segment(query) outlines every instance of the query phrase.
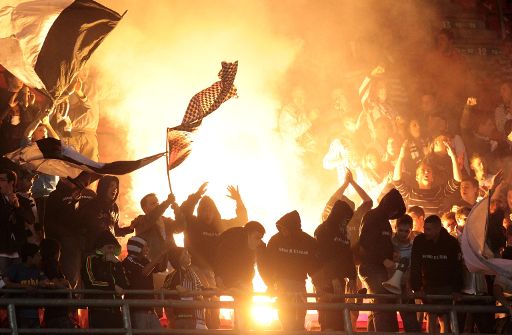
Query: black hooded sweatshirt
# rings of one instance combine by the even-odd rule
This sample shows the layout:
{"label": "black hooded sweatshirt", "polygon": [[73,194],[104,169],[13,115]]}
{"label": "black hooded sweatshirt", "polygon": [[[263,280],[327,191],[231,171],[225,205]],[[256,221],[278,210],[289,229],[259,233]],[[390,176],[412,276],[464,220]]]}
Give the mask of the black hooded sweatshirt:
{"label": "black hooded sweatshirt", "polygon": [[256,255],[255,251],[249,249],[248,244],[248,237],[247,230],[243,227],[234,227],[227,230],[220,235],[214,265],[214,270],[215,274],[221,277],[225,286],[229,288],[234,287],[240,287],[246,284],[251,284],[253,278],[255,273],[254,268],[256,260]]}
{"label": "black hooded sweatshirt", "polygon": [[107,194],[109,185],[112,181],[116,183],[119,191],[119,181],[117,177],[108,175],[101,178],[98,183],[97,190],[97,196],[80,209],[79,214],[79,221],[82,227],[85,231],[86,242],[85,245],[85,250],[88,251],[92,250],[95,241],[98,237],[100,233],[106,230],[111,232],[115,236],[124,236],[134,231],[133,228],[127,227],[123,228],[119,227],[119,210],[117,204],[116,205],[117,194],[114,200],[109,199]]}
{"label": "black hooded sweatshirt", "polygon": [[345,202],[338,200],[335,203],[330,213],[325,222],[318,226],[314,234],[317,241],[318,249],[318,256],[322,272],[322,279],[329,281],[333,279],[356,278],[356,271],[350,241],[347,234],[347,225],[353,215],[353,211],[349,205]]}
{"label": "black hooded sweatshirt", "polygon": [[427,240],[424,234],[418,235],[414,240],[412,248],[410,280],[412,289],[416,291],[422,289],[428,292],[431,288],[449,287],[455,292],[459,292],[462,287],[463,279],[462,264],[463,266],[461,251],[459,244],[456,238],[452,236],[442,227],[437,241]]}
{"label": "black hooded sweatshirt", "polygon": [[[182,212],[187,224],[186,227],[184,239],[185,246],[188,250],[192,258],[192,264],[201,268],[206,268],[210,269],[214,267],[215,257],[215,250],[217,250],[220,234],[230,228],[243,225],[248,222],[247,211],[242,201],[237,203],[236,212],[236,217],[232,219],[222,219],[220,214],[214,202],[207,196],[201,197],[194,193],[181,205]],[[201,213],[211,211],[215,218],[212,223],[202,222]],[[197,204],[197,216],[192,215]]]}
{"label": "black hooded sweatshirt", "polygon": [[392,230],[389,220],[396,219],[405,214],[406,208],[402,197],[396,189],[391,189],[382,199],[378,206],[367,213],[363,219],[359,242],[360,244],[360,250],[361,264],[365,264],[382,265],[384,260],[393,258]]}
{"label": "black hooded sweatshirt", "polygon": [[281,227],[286,227],[289,231],[291,235],[287,236],[280,231],[272,237],[268,243],[264,258],[264,272],[269,281],[268,286],[278,283],[282,280],[299,281],[304,281],[309,273],[310,277],[316,276],[319,266],[317,254],[318,252],[316,240],[306,233],[301,230],[300,216],[296,210],[287,214],[277,221],[276,225],[279,231]]}
{"label": "black hooded sweatshirt", "polygon": [[45,235],[48,238],[53,238],[60,241],[64,238],[83,238],[83,230],[78,220],[76,208],[81,208],[95,197],[95,192],[86,188],[80,191],[78,195],[74,196],[75,190],[66,185],[60,180],[55,191],[50,193],[46,206],[44,223]]}

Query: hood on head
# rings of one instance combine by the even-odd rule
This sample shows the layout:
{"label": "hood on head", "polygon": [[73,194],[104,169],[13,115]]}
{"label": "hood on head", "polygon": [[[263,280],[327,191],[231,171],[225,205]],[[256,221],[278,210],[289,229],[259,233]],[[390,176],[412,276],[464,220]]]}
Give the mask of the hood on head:
{"label": "hood on head", "polygon": [[345,201],[337,200],[334,205],[326,221],[327,222],[331,224],[347,224],[348,222],[352,217],[354,213],[352,208]]}
{"label": "hood on head", "polygon": [[197,217],[199,222],[210,222],[210,220],[205,219],[208,218],[213,217],[213,222],[220,221],[221,217],[220,213],[217,208],[214,201],[208,196],[203,196],[199,202],[197,209]]}
{"label": "hood on head", "polygon": [[97,189],[96,194],[97,192],[97,197],[101,199],[107,199],[107,194],[109,185],[113,180],[117,185],[117,193],[115,197],[112,202],[113,203],[116,201],[119,193],[119,180],[117,177],[109,175],[104,175],[106,176],[101,177],[98,183]]}
{"label": "hood on head", "polygon": [[287,213],[276,222],[276,226],[279,232],[281,230],[280,227],[284,227],[288,229],[290,231],[294,231],[301,230],[301,221],[299,213],[295,210],[294,211]]}
{"label": "hood on head", "polygon": [[343,194],[340,200],[348,204],[352,211],[354,212],[355,210],[355,203],[347,197],[344,195]]}
{"label": "hood on head", "polygon": [[379,204],[377,208],[386,214],[388,220],[398,219],[400,217],[404,215],[406,211],[406,207],[403,199],[399,191],[395,189],[391,189],[388,193],[384,195]]}

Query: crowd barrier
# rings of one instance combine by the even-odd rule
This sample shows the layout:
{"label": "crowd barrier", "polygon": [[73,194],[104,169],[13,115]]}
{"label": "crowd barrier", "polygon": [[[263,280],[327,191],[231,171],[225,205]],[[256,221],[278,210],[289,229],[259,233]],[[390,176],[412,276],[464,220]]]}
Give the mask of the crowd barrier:
{"label": "crowd barrier", "polygon": [[[124,334],[128,335],[137,334],[215,334],[219,335],[252,334],[274,334],[289,335],[311,334],[311,331],[273,331],[243,330],[237,329],[237,322],[234,323],[234,329],[226,330],[189,330],[165,328],[152,330],[146,329],[133,329],[131,320],[130,309],[136,307],[160,307],[221,309],[233,309],[235,320],[237,313],[237,297],[242,294],[247,295],[239,291],[235,294],[231,291],[205,291],[187,292],[186,296],[200,295],[205,296],[232,296],[234,301],[182,300],[173,300],[166,297],[173,295],[181,295],[177,291],[165,290],[125,290],[124,294],[148,295],[148,299],[84,299],[80,297],[84,294],[103,294],[111,296],[114,292],[98,290],[32,290],[31,294],[44,294],[44,298],[10,298],[9,293],[20,293],[20,290],[10,289],[1,289],[0,294],[0,308],[7,308],[9,323],[9,328],[0,329],[0,334]],[[280,303],[279,306],[298,307],[305,307],[309,310],[340,310],[344,320],[345,328],[344,332],[329,331],[321,333],[326,335],[337,334],[350,334],[356,333],[352,326],[350,311],[393,311],[439,313],[445,313],[449,314],[453,334],[460,334],[457,313],[508,313],[507,309],[494,305],[495,299],[490,296],[464,296],[455,298],[447,295],[428,295],[422,298],[427,298],[431,301],[442,300],[452,300],[453,304],[401,304],[403,296],[388,294],[344,294],[335,297],[351,299],[362,299],[381,298],[394,299],[396,303],[381,304],[369,303],[336,303],[312,302]],[[32,329],[17,328],[16,317],[16,307],[42,307],[40,306],[81,308],[92,307],[120,307],[123,315],[123,328],[113,329],[54,329],[50,328]],[[55,294],[61,295],[65,293],[70,294],[68,299],[47,297]],[[376,335],[389,333],[367,332],[357,332],[358,334],[369,334]],[[317,294],[305,294],[304,297],[317,298]],[[269,295],[264,293],[250,293],[250,295]],[[419,296],[411,295],[406,298],[419,298]]]}

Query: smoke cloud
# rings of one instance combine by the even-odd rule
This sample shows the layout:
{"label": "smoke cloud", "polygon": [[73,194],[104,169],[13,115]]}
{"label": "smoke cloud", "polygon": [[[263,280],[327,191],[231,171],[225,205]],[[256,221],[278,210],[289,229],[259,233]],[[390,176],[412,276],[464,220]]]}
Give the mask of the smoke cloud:
{"label": "smoke cloud", "polygon": [[[418,1],[332,1],[328,0],[248,1],[223,0],[155,1],[118,0],[102,2],[121,13],[127,10],[126,15],[93,56],[90,65],[98,72],[100,111],[103,119],[99,130],[102,161],[146,156],[165,150],[165,129],[179,124],[191,97],[216,81],[221,61],[240,61],[236,84],[240,98],[230,100],[205,119],[198,132],[191,156],[180,166],[171,172],[172,187],[180,203],[204,181],[209,181],[208,193],[214,199],[225,217],[234,216],[234,203],[227,196],[226,187],[231,184],[238,185],[249,212],[250,219],[262,221],[271,235],[275,230],[274,222],[287,211],[298,209],[303,219],[303,228],[311,233],[319,223],[320,215],[327,199],[339,185],[334,171],[327,171],[322,166],[322,158],[329,144],[316,142],[311,153],[306,153],[302,142],[288,140],[282,136],[290,129],[281,129],[279,121],[283,107],[292,104],[293,94],[299,88],[303,91],[304,107],[317,121],[316,133],[322,134],[322,120],[328,120],[333,108],[333,91],[341,89],[348,102],[346,108],[351,118],[359,112],[357,89],[363,77],[377,64],[387,64],[406,72],[415,70],[412,60],[430,45],[431,21],[436,15],[435,11]],[[139,212],[138,201],[145,194],[154,192],[162,199],[169,193],[163,159],[122,179],[122,210],[127,221]],[[344,128],[340,125],[339,137],[343,137]]]}

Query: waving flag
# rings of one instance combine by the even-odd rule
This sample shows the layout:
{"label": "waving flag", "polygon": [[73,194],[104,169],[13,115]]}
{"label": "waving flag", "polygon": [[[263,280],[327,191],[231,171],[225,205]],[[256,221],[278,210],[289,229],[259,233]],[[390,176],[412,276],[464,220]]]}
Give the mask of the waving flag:
{"label": "waving flag", "polygon": [[218,76],[221,80],[217,82],[193,96],[188,106],[181,124],[191,124],[201,120],[207,115],[215,111],[224,102],[237,95],[234,80],[237,72],[238,62],[236,61],[232,63],[222,62],[222,68],[219,73]]}
{"label": "waving flag", "polygon": [[53,100],[58,100],[68,88],[84,65],[109,32],[115,27],[121,18],[119,14],[92,0],[21,0],[4,2],[14,5],[0,5],[0,63],[10,72],[29,86],[40,90]]}
{"label": "waving flag", "polygon": [[191,146],[193,141],[192,136],[193,132],[198,128],[198,124],[190,126],[186,125],[182,125],[172,128],[168,128],[167,134],[169,147],[168,148],[168,166],[169,170],[171,170],[179,165],[188,157],[191,152]]}
{"label": "waving flag", "polygon": [[62,145],[61,141],[51,138],[45,138],[13,152],[5,155],[5,157],[24,168],[35,172],[39,172],[60,177],[74,179],[84,172],[91,174],[101,175],[105,174],[120,175],[126,174],[145,166],[166,154],[164,153],[155,155],[138,160],[132,161],[117,161],[109,163],[102,163],[93,161],[80,154],[70,147]]}
{"label": "waving flag", "polygon": [[512,277],[512,260],[497,258],[496,259],[488,244],[488,226],[487,228],[488,216],[489,199],[487,196],[474,206],[467,218],[461,239],[461,247],[465,264],[470,272],[474,272],[489,275],[501,275],[507,277]]}
{"label": "waving flag", "polygon": [[232,63],[222,62],[222,68],[218,75],[221,80],[217,82],[193,96],[188,106],[181,124],[176,127],[167,129],[168,150],[168,169],[171,170],[178,166],[188,157],[191,152],[191,145],[193,141],[193,134],[198,128],[203,118],[217,109],[223,103],[236,95],[236,89],[234,85],[234,81],[237,71],[238,61]]}

